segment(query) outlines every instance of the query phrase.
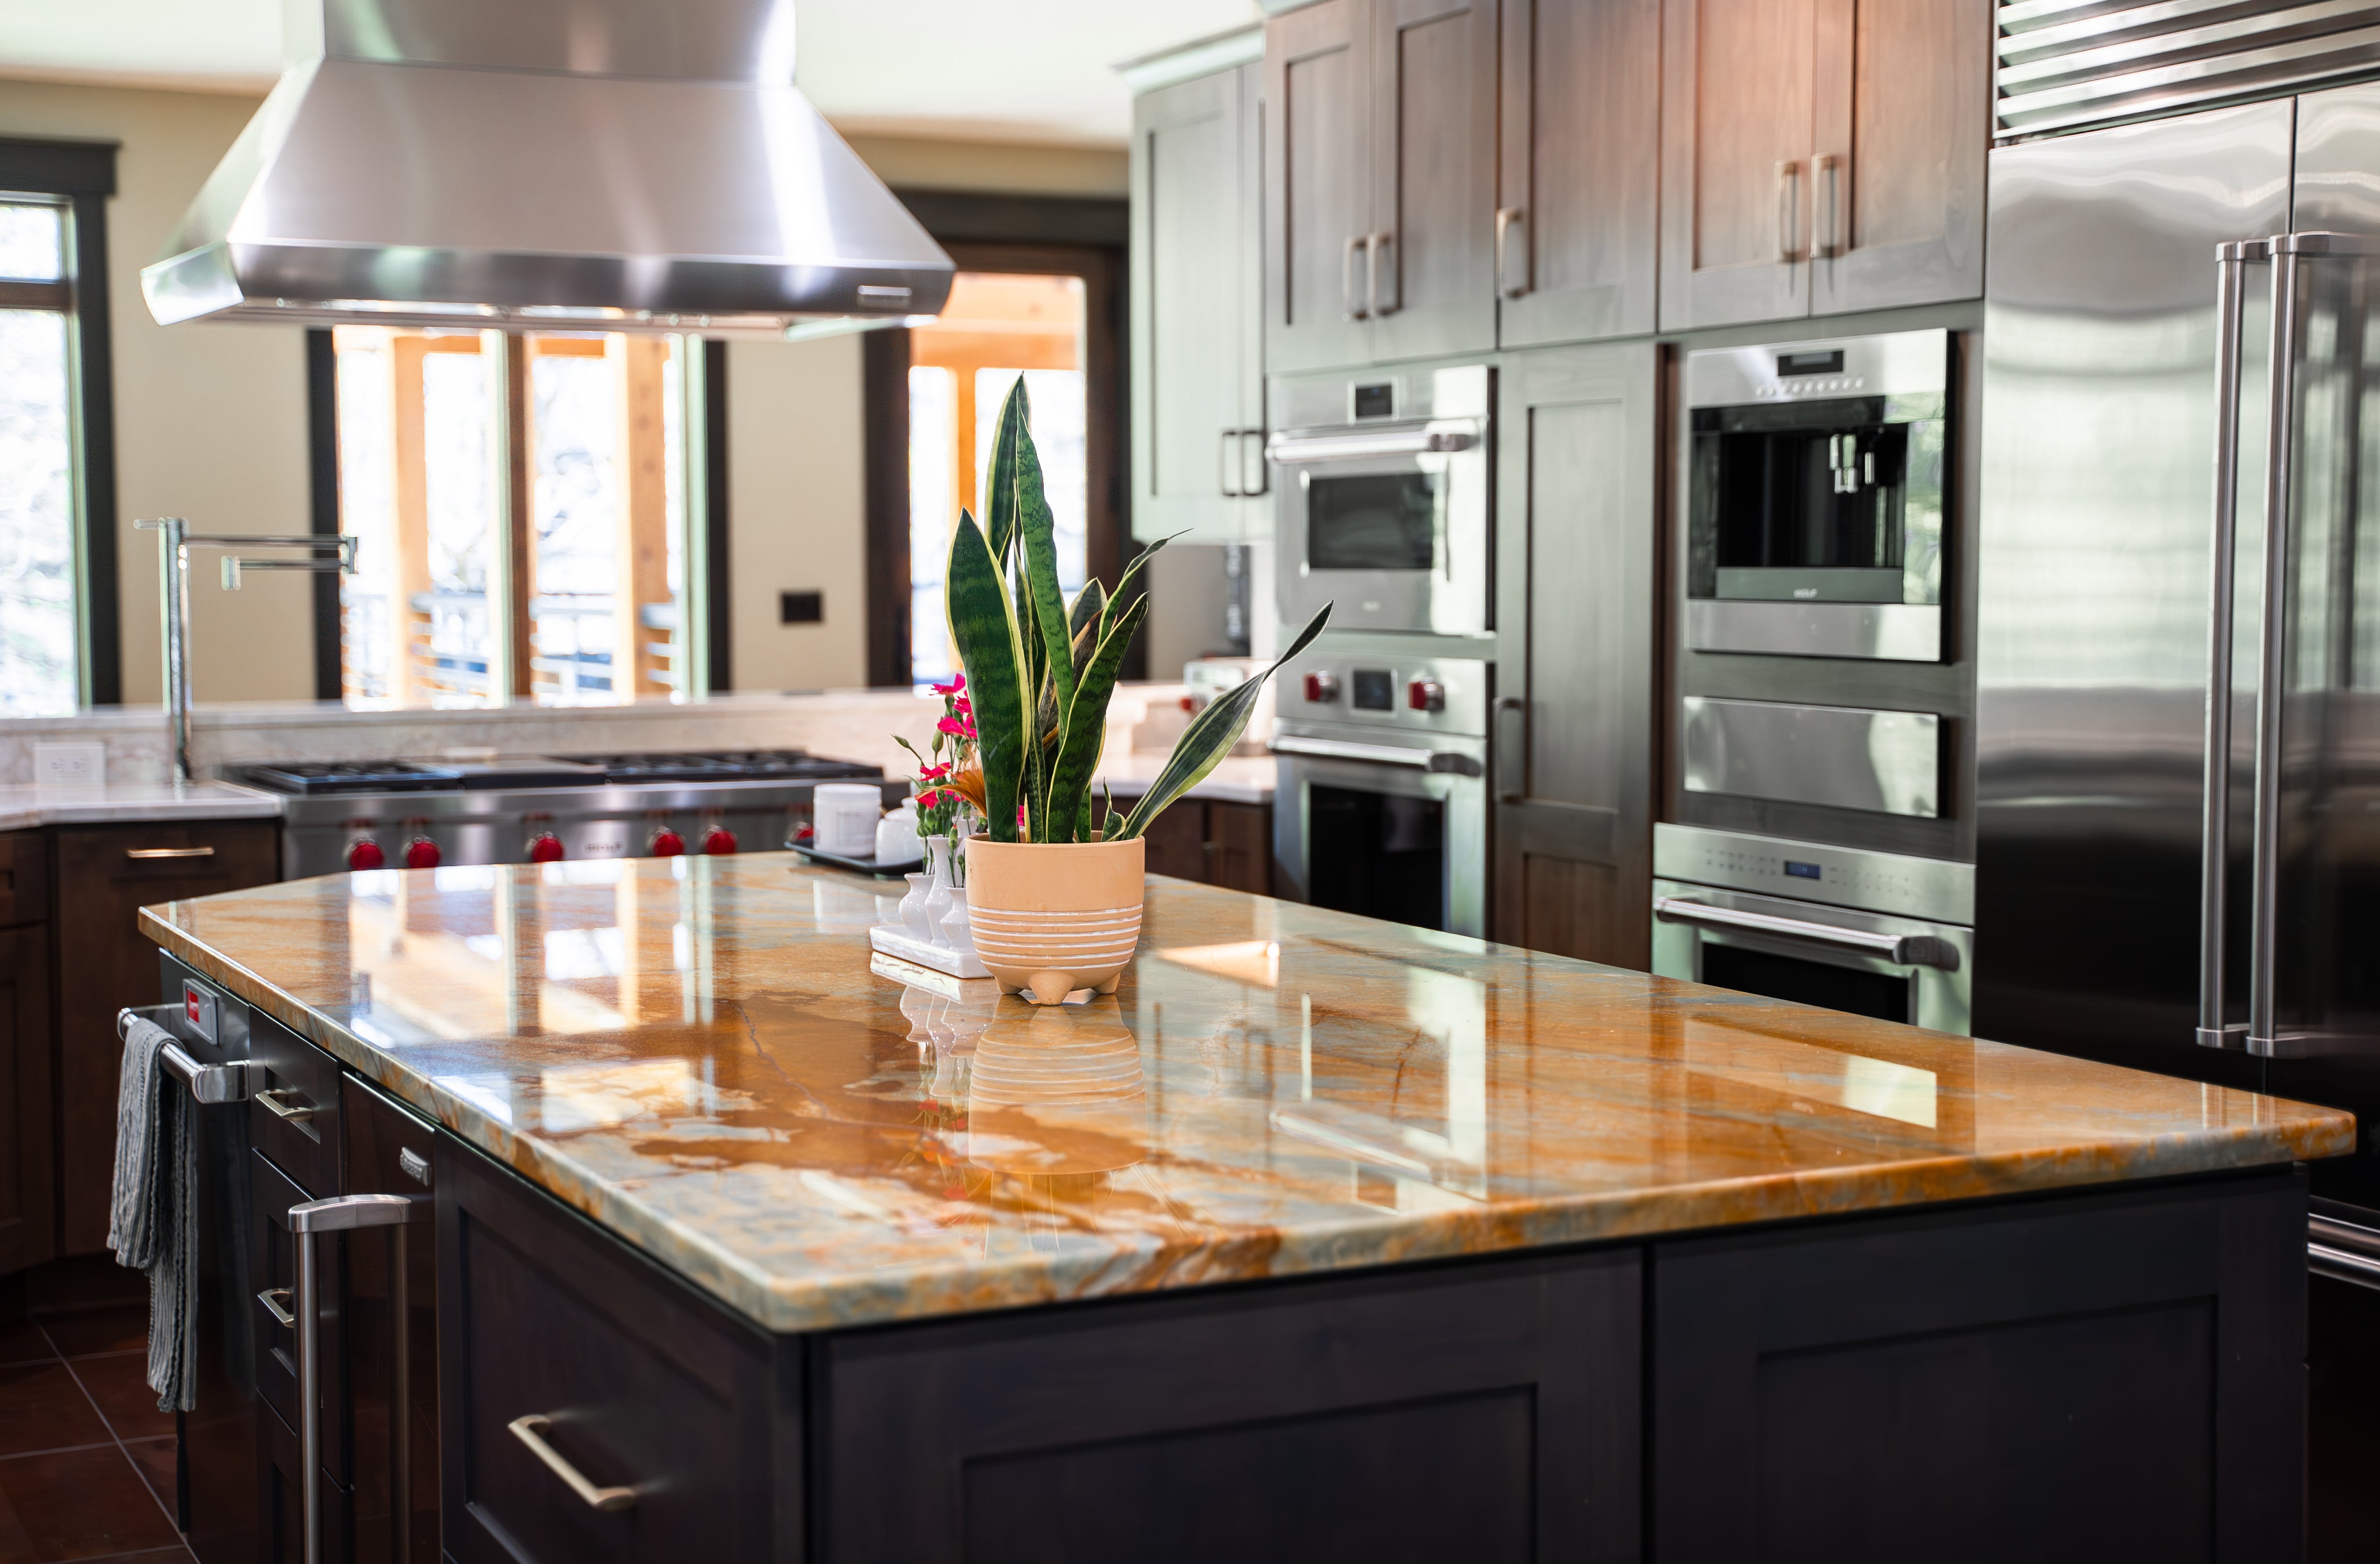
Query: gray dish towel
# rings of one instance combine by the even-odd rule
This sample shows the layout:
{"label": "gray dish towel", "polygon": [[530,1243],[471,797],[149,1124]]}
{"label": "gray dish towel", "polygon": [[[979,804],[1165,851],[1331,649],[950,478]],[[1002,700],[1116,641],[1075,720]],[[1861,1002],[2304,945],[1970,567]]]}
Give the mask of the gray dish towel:
{"label": "gray dish towel", "polygon": [[151,1021],[136,1018],[128,1024],[120,1077],[117,1142],[107,1243],[121,1265],[148,1273],[152,1311],[147,1383],[159,1394],[159,1411],[184,1411],[194,1410],[195,1295],[198,1278],[195,1208],[197,1104],[163,1068],[159,1053],[173,1036]]}

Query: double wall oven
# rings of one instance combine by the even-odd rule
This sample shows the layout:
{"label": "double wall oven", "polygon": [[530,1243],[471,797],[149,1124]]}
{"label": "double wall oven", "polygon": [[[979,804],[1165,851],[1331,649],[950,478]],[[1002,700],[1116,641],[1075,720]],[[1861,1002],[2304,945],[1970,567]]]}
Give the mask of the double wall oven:
{"label": "double wall oven", "polygon": [[1486,934],[1488,842],[1487,750],[1491,665],[1486,653],[1493,586],[1491,370],[1475,363],[1401,368],[1275,383],[1270,398],[1281,425],[1267,444],[1275,470],[1278,608],[1284,626],[1300,627],[1329,605],[1331,632],[1280,673],[1272,742],[1279,759],[1274,823],[1277,883],[1311,903],[1450,932]]}

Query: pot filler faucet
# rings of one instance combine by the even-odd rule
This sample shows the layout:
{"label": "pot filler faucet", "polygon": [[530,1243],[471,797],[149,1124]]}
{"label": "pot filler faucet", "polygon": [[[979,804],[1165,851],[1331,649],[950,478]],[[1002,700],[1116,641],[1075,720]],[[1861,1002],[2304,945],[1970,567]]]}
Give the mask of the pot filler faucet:
{"label": "pot filler faucet", "polygon": [[[353,534],[273,535],[201,534],[190,532],[186,518],[170,517],[135,521],[136,528],[160,533],[160,571],[163,630],[164,695],[172,733],[175,780],[178,786],[194,780],[190,759],[190,676],[186,637],[189,613],[188,553],[193,546],[236,549],[306,549],[311,556],[303,558],[250,558],[235,553],[222,559],[222,580],[225,591],[239,591],[244,570],[285,570],[353,574],[358,539]],[[326,551],[335,551],[335,557],[323,556]]]}

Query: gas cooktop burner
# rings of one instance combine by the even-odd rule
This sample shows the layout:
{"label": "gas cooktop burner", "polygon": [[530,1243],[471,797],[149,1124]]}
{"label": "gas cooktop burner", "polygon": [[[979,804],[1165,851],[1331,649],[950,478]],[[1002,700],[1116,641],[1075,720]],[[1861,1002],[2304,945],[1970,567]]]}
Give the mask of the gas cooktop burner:
{"label": "gas cooktop burner", "polygon": [[798,750],[696,752],[648,752],[570,757],[575,763],[601,769],[610,782],[703,782],[753,780],[805,780],[880,776],[880,768],[861,764],[817,757]]}
{"label": "gas cooktop burner", "polygon": [[461,788],[464,775],[457,769],[392,760],[358,762],[282,762],[246,766],[244,778],[253,785],[284,793],[310,796],[336,793],[450,790]]}

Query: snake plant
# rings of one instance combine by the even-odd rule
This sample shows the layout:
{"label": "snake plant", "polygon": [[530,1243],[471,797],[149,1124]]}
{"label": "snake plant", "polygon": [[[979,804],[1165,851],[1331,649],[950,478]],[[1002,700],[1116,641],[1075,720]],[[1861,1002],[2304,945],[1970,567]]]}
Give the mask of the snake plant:
{"label": "snake plant", "polygon": [[1220,695],[1192,720],[1153,784],[1127,813],[1094,817],[1090,786],[1104,739],[1106,713],[1126,649],[1147,616],[1147,595],[1129,593],[1135,579],[1165,543],[1153,544],[1128,564],[1112,596],[1093,579],[1068,604],[1059,585],[1052,517],[1030,430],[1028,397],[1021,375],[1001,409],[987,486],[985,525],[963,509],[952,541],[944,593],[951,631],[972,698],[990,838],[999,842],[1087,843],[1141,836],[1157,815],[1206,776],[1240,739],[1265,679],[1318,636],[1330,616],[1326,605],[1265,674]]}

